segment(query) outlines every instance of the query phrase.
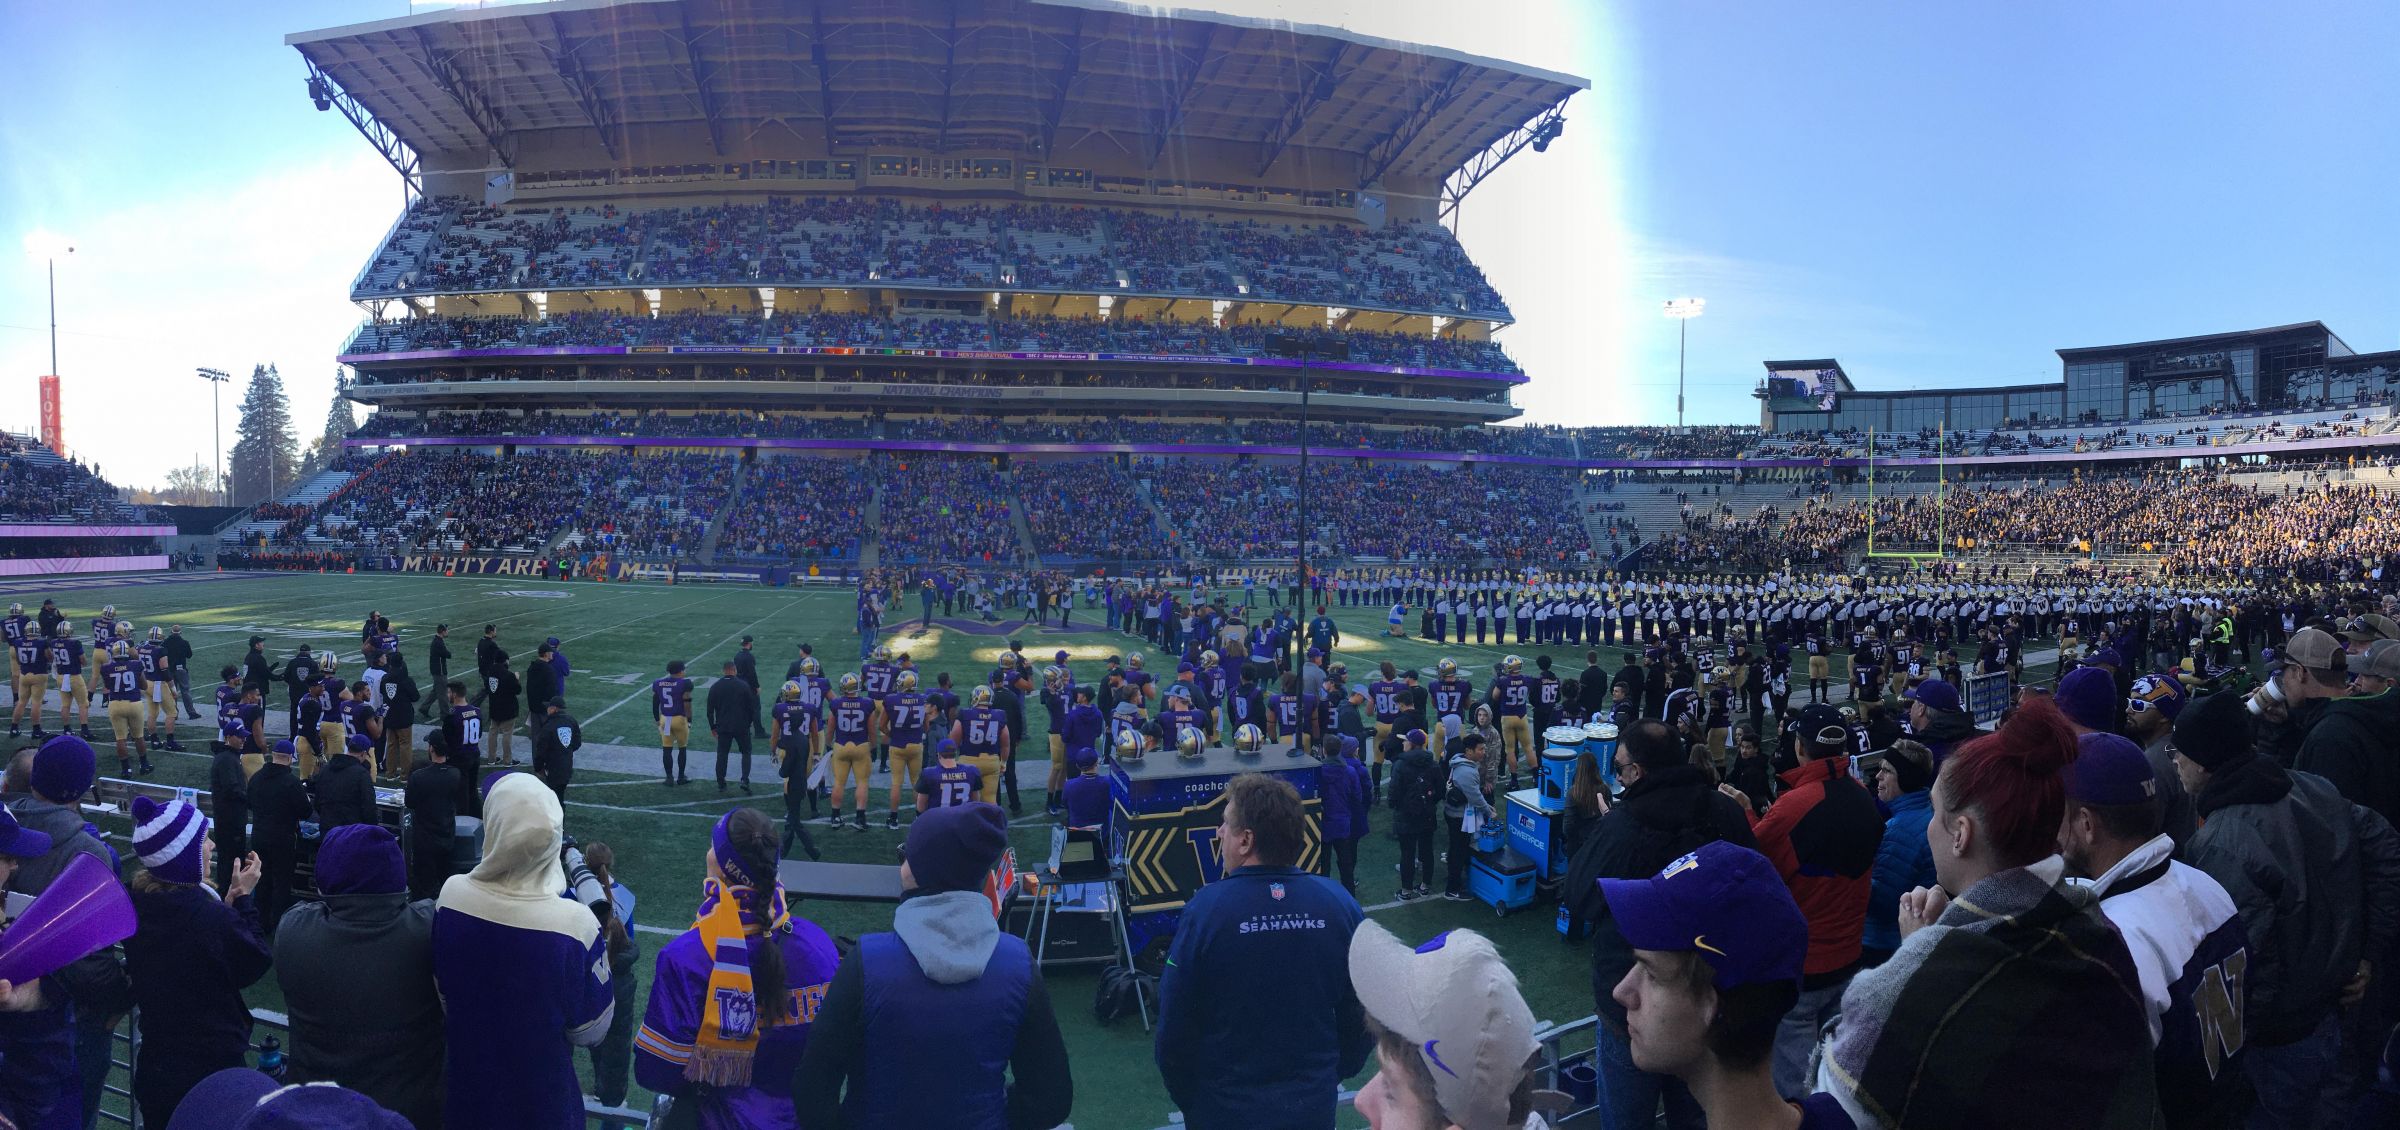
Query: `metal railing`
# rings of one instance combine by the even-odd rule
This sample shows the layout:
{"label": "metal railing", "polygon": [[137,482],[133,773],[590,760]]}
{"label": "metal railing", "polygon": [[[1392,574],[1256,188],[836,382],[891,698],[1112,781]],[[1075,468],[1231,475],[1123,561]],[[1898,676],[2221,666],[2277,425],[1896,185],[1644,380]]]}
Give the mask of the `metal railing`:
{"label": "metal railing", "polygon": [[[112,1049],[109,1075],[104,1083],[102,1107],[96,1116],[100,1122],[140,1130],[143,1124],[129,1088],[139,1051],[137,1010],[127,1013],[110,1033]],[[656,1095],[647,1110],[605,1105],[593,1096],[583,1097],[586,1124],[599,1130],[662,1125],[672,1107],[672,1096]],[[249,1047],[253,1054],[263,1052],[263,1039],[278,1034],[289,1037],[289,1020],[285,1014],[263,1009],[252,1009],[253,1029]],[[122,1112],[110,1108],[111,1100],[122,1106]]]}

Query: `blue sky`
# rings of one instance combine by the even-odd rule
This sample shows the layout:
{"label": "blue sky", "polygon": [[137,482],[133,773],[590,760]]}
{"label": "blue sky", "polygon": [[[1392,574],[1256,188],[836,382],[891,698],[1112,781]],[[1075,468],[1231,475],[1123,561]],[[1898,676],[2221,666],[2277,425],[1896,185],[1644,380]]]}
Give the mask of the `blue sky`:
{"label": "blue sky", "polygon": [[[1468,200],[1460,234],[1521,316],[1503,338],[1536,378],[1520,397],[1530,419],[1577,424],[1672,421],[1676,328],[1657,309],[1677,294],[1709,300],[1690,338],[1691,422],[1754,422],[1750,390],[1767,359],[1834,355],[1869,389],[2055,380],[2053,349],[2323,319],[2360,350],[2399,348],[2400,146],[2390,120],[2400,101],[2400,5],[2357,3],[1603,3],[1592,0],[1223,0],[1194,6],[1328,24],[1523,61],[1592,78],[1559,145],[1521,157]],[[18,251],[32,230],[62,233],[79,247],[59,268],[67,443],[123,484],[147,485],[209,448],[208,390],[191,368],[279,364],[305,432],[324,418],[337,343],[360,316],[341,296],[400,206],[396,178],[338,116],[313,112],[284,32],[400,15],[405,4],[264,2],[245,4],[0,5],[0,427],[31,428],[37,375],[48,370],[41,264]]]}

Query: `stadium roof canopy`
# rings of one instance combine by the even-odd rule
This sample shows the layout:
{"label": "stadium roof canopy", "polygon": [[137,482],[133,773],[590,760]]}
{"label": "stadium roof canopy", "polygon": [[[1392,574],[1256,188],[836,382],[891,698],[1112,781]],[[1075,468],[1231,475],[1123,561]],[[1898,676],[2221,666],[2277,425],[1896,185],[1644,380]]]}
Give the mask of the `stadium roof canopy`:
{"label": "stadium roof canopy", "polygon": [[1288,151],[1352,158],[1360,188],[1391,178],[1431,184],[1544,137],[1533,136],[1587,80],[1517,64],[1314,26],[1092,0],[555,0],[545,3],[460,8],[286,36],[311,64],[311,96],[339,105],[373,139],[379,130],[434,168],[515,167],[520,141],[569,130],[621,160],[627,130],[667,127],[703,131],[718,156],[748,152],[751,138],[782,131],[830,156],[897,144],[939,153],[999,150],[1038,159],[1101,136],[1149,168],[1193,141],[1252,146],[1260,175]]}

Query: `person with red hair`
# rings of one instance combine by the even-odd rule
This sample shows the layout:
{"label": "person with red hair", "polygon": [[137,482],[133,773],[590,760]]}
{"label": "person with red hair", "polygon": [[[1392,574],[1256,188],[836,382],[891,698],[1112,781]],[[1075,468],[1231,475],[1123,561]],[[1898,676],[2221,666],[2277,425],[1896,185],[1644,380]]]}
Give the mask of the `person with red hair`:
{"label": "person with red hair", "polygon": [[1899,908],[1900,948],[1884,965],[1857,974],[1843,997],[1840,1020],[1819,1050],[1816,1089],[1831,1093],[1861,1128],[2071,1126],[2099,1130],[2149,1130],[2160,1118],[2145,1006],[2129,949],[2089,890],[2069,884],[2055,846],[2066,807],[2066,770],[2078,751],[2075,730],[2052,703],[2035,699],[1994,734],[1966,742],[1944,761],[1934,784],[1928,834],[1938,884],[1903,894]]}

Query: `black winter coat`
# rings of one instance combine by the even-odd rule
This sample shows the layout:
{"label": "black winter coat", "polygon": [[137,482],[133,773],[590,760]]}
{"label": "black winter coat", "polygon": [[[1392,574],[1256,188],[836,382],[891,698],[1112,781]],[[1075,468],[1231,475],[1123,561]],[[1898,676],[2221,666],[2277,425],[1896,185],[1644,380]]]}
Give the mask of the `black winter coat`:
{"label": "black winter coat", "polygon": [[346,752],[327,759],[309,785],[314,796],[319,822],[325,831],[348,824],[377,824],[378,818],[372,773],[362,761]]}
{"label": "black winter coat", "polygon": [[1612,991],[1634,964],[1632,950],[1616,926],[1596,883],[1600,878],[1630,879],[1651,877],[1680,856],[1717,839],[1756,850],[1757,845],[1743,805],[1716,791],[1698,768],[1680,765],[1646,772],[1600,820],[1570,866],[1562,891],[1572,892],[1570,937],[1589,924],[1593,954],[1593,982],[1597,1007],[1603,1018],[1622,1031],[1625,1010],[1613,1000]]}
{"label": "black winter coat", "polygon": [[430,935],[434,909],[432,900],[410,902],[404,893],[329,895],[320,902],[298,904],[284,918],[274,939],[274,963],[291,1024],[288,1060],[291,1083],[331,1081],[362,1093],[409,1120],[419,1130],[435,1130],[442,1125],[444,1016],[433,978]]}
{"label": "black winter coat", "polygon": [[292,766],[270,761],[252,775],[246,787],[253,832],[250,844],[254,850],[297,852],[299,824],[310,817],[312,810],[308,791]]}

